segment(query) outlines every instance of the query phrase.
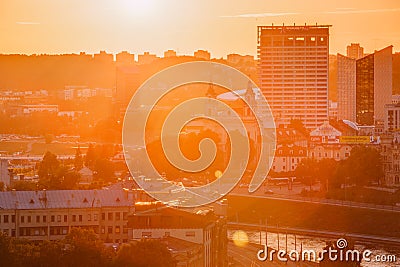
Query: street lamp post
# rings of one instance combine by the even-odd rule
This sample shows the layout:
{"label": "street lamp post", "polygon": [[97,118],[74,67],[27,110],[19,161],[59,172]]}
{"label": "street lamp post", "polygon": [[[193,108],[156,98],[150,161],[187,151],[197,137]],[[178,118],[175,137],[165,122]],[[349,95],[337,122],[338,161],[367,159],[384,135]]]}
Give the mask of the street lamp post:
{"label": "street lamp post", "polygon": [[266,216],[265,223],[265,245],[268,246],[268,219]]}
{"label": "street lamp post", "polygon": [[14,221],[15,233],[15,237],[18,238],[18,220],[19,220],[17,215],[18,215],[17,211],[18,207],[18,201],[15,201],[14,217],[15,217]]}
{"label": "street lamp post", "polygon": [[278,252],[280,248],[280,244],[279,229],[279,225],[277,221],[277,236],[278,250]]}

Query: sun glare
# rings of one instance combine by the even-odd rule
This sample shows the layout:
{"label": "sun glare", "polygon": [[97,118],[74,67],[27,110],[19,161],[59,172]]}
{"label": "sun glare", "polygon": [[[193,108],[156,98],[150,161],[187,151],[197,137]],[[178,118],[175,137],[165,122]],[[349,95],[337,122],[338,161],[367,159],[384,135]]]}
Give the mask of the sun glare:
{"label": "sun glare", "polygon": [[127,11],[131,14],[137,15],[140,16],[145,16],[151,14],[155,9],[156,5],[154,0],[127,0],[122,2],[122,6],[121,7],[126,11]]}
{"label": "sun glare", "polygon": [[244,247],[248,244],[249,240],[248,236],[245,231],[239,230],[237,231],[235,231],[232,237],[234,244],[239,247]]}

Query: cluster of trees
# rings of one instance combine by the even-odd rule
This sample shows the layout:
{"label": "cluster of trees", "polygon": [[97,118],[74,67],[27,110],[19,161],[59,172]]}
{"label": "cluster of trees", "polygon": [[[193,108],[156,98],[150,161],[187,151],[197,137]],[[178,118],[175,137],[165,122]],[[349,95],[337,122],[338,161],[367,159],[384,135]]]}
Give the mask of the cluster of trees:
{"label": "cluster of trees", "polygon": [[[94,171],[94,180],[105,183],[114,181],[115,177],[114,170],[115,170],[114,165],[109,159],[115,152],[115,147],[111,145],[104,145],[96,146],[90,145],[87,152],[86,157],[83,157],[79,147],[77,150],[73,162],[66,162],[62,163],[58,160],[56,155],[48,151],[44,156],[42,161],[40,162],[38,171],[39,181],[38,187],[55,190],[75,189],[80,178],[79,170],[86,166]],[[26,183],[16,183],[13,189],[22,190],[34,190],[33,185]]]}
{"label": "cluster of trees", "polygon": [[158,240],[146,240],[124,244],[117,249],[105,246],[104,244],[93,231],[76,228],[72,228],[70,233],[62,240],[58,241],[45,241],[40,243],[34,242],[24,239],[17,239],[0,233],[0,266],[28,267],[52,267],[54,266],[65,267],[69,266],[80,267],[94,266],[99,267],[124,267],[133,266],[137,267],[160,266],[175,266],[175,262],[170,252],[165,244]]}
{"label": "cluster of trees", "polygon": [[[200,133],[191,132],[181,136],[179,142],[182,153],[187,159],[194,160],[200,158],[201,154],[199,148],[201,141],[207,138],[211,139],[216,146],[217,153],[214,160],[207,170],[212,174],[217,170],[224,170],[225,162],[224,154],[220,152],[224,150],[224,146],[228,151],[225,153],[229,153],[230,147],[220,144],[220,137],[214,132],[210,130],[206,130]],[[147,145],[147,152],[152,159],[158,159],[153,163],[160,173],[165,173],[167,178],[172,180],[176,179],[189,178],[196,181],[205,180],[204,174],[200,173],[186,172],[172,165],[171,164],[164,155],[164,149],[160,138]],[[165,142],[170,143],[176,141],[172,137]],[[215,179],[215,175],[209,175],[210,182]]]}
{"label": "cluster of trees", "polygon": [[383,166],[380,154],[375,148],[363,146],[353,148],[350,156],[346,160],[336,161],[333,159],[324,159],[317,161],[314,159],[305,159],[297,166],[295,173],[296,177],[306,184],[310,186],[319,180],[326,190],[341,188],[344,185],[355,185],[361,187],[370,184],[380,184],[383,177]]}
{"label": "cluster of trees", "polygon": [[48,151],[44,156],[42,161],[40,163],[38,171],[39,181],[39,187],[42,188],[57,190],[62,189],[74,189],[79,181],[80,177],[79,173],[74,169],[70,169],[67,165],[61,164],[56,155]]}
{"label": "cluster of trees", "polygon": [[[95,183],[92,187],[100,186],[115,181],[115,171],[119,171],[123,172],[128,170],[124,162],[120,162],[114,163],[109,159],[121,150],[120,145],[105,145],[89,145],[86,156],[83,156],[79,147],[77,148],[75,158],[73,159],[59,160],[56,155],[51,152],[46,152],[42,160],[38,165],[38,170],[39,182],[19,181],[13,183],[12,189],[20,191],[43,189],[56,190],[66,190],[78,188],[78,183],[81,177],[79,171],[85,166],[93,171],[93,179]],[[0,184],[0,190],[4,190],[4,184]]]}
{"label": "cluster of trees", "polygon": [[115,176],[114,172],[118,166],[117,166],[110,161],[109,158],[115,155],[119,149],[117,146],[111,145],[99,145],[97,146],[89,145],[84,161],[84,165],[94,171],[94,177],[97,181],[106,183],[111,182],[115,180]]}

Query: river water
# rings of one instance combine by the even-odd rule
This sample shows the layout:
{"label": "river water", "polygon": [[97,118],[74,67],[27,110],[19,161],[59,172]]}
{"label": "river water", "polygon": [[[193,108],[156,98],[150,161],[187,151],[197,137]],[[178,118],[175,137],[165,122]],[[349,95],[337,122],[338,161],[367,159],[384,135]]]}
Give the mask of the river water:
{"label": "river water", "polygon": [[[306,250],[313,250],[317,252],[322,251],[328,241],[336,242],[336,239],[330,239],[289,234],[281,233],[272,233],[268,232],[267,237],[267,243],[268,247],[278,250],[278,235],[279,237],[279,249],[282,249],[286,251],[290,251],[295,250],[300,252],[301,249]],[[398,248],[369,243],[361,244],[356,243],[355,249],[359,251],[362,256],[362,252],[367,249],[372,251],[371,260],[370,262],[362,261],[360,266],[367,267],[400,267],[400,248]],[[260,231],[244,231],[247,235],[249,242],[259,244],[260,242]],[[374,257],[378,255],[381,259],[388,256],[393,258],[393,254],[395,257],[395,262],[377,262]],[[265,244],[266,238],[265,231],[261,231],[261,244]],[[228,238],[233,240],[233,235],[237,231],[233,230],[228,230]]]}

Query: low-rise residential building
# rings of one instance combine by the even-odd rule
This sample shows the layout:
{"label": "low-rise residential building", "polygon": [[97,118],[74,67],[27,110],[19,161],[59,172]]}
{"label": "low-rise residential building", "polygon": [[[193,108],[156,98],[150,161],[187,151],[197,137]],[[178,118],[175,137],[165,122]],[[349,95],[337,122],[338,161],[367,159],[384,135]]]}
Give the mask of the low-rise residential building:
{"label": "low-rise residential building", "polygon": [[91,169],[85,166],[86,167],[84,167],[78,171],[78,172],[80,176],[79,184],[81,185],[86,184],[90,185],[93,181],[93,177],[94,173]]}
{"label": "low-rise residential building", "polygon": [[276,134],[277,142],[278,144],[287,145],[291,145],[303,147],[307,147],[309,142],[309,136],[308,132],[302,131],[301,130],[290,127],[286,126],[288,127],[280,127],[276,129]]}
{"label": "low-rise residential building", "polygon": [[312,142],[317,143],[339,143],[339,138],[342,134],[342,133],[331,125],[330,125],[328,121],[325,121],[324,123],[312,131],[310,133],[310,137]]}
{"label": "low-rise residential building", "polygon": [[41,191],[16,191],[0,192],[0,230],[10,236],[25,238],[38,241],[47,240],[56,240],[64,238],[74,226],[87,229],[92,229],[104,241],[110,243],[117,243],[128,242],[128,230],[127,225],[129,213],[134,212],[134,197],[133,192],[125,190],[45,190]]}
{"label": "low-rise residential building", "polygon": [[277,148],[272,166],[272,170],[275,172],[287,172],[294,171],[297,167],[298,164],[305,158],[307,158],[307,148],[300,146],[288,145],[290,146],[279,145]]}
{"label": "low-rise residential building", "polygon": [[271,168],[274,172],[278,173],[283,172],[291,172],[295,171],[297,167],[302,160],[306,158],[312,158],[318,161],[324,159],[333,159],[337,161],[343,160],[347,159],[350,155],[352,148],[352,146],[348,144],[326,144],[320,143],[318,144],[313,144],[308,147],[297,146],[293,145],[278,145],[276,151],[273,163]]}
{"label": "low-rise residential building", "polygon": [[345,144],[321,144],[319,145],[315,145],[309,148],[308,152],[308,156],[317,160],[318,161],[324,159],[335,159],[336,161],[343,160],[347,159],[350,155],[352,147],[352,146]]}
{"label": "low-rise residential building", "polygon": [[62,117],[68,117],[74,119],[75,119],[82,116],[84,113],[83,111],[79,111],[72,110],[68,111],[59,111],[57,114],[57,116]]}
{"label": "low-rise residential building", "polygon": [[49,113],[55,113],[57,114],[59,110],[59,106],[57,105],[43,104],[28,104],[26,105],[20,105],[14,106],[9,108],[8,113],[12,116],[29,116],[35,113],[40,113],[44,112]]}
{"label": "low-rise residential building", "polygon": [[161,239],[168,237],[174,238],[195,244],[200,245],[201,247],[202,258],[200,262],[197,260],[191,265],[183,265],[186,266],[194,266],[215,267],[227,265],[227,231],[226,220],[222,217],[217,216],[210,210],[185,211],[185,210],[164,206],[158,203],[148,203],[140,205],[136,205],[134,214],[129,217],[128,227],[132,228],[131,237],[134,241],[148,238]]}
{"label": "low-rise residential building", "polygon": [[16,155],[12,156],[0,156],[0,182],[3,182],[6,187],[13,186],[13,183],[18,181],[25,180],[32,180],[36,176],[37,172],[37,165],[43,157],[37,156],[25,156]]}
{"label": "low-rise residential building", "polygon": [[85,100],[96,96],[103,97],[111,98],[113,95],[113,89],[109,88],[89,88],[88,86],[82,85],[68,85],[70,86],[65,86],[64,90],[59,90],[57,95],[59,99],[64,100]]}

